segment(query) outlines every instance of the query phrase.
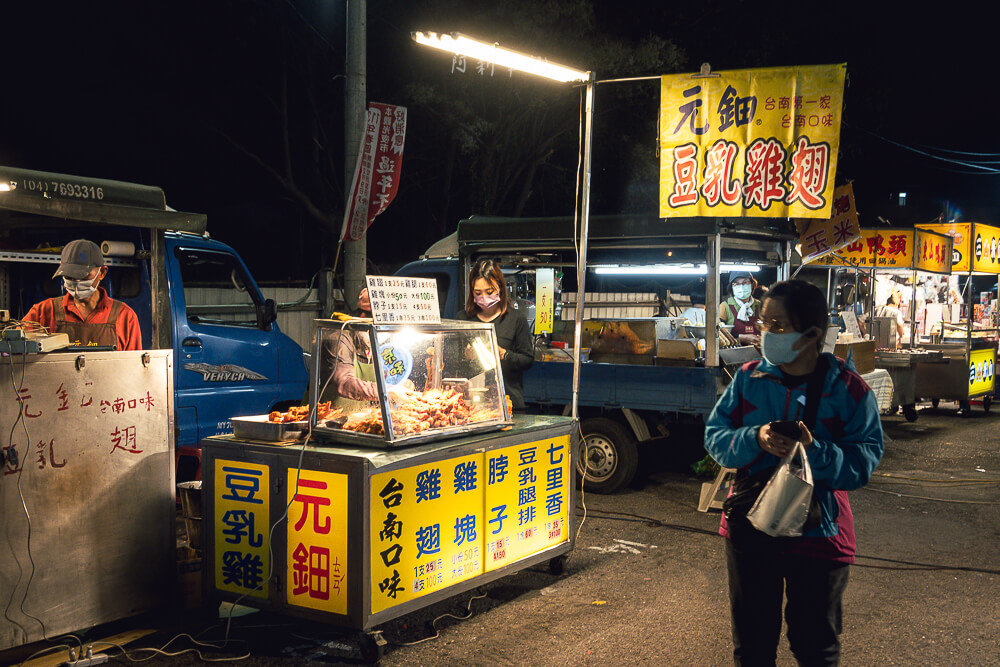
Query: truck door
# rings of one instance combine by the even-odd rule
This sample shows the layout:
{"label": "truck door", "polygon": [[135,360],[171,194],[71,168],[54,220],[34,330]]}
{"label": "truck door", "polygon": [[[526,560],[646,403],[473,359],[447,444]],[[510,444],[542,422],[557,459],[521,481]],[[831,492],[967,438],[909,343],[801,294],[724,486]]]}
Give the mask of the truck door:
{"label": "truck door", "polygon": [[278,400],[279,388],[278,346],[275,329],[264,315],[265,301],[239,257],[227,250],[175,245],[167,258],[173,326],[173,344],[176,360],[175,367],[176,407],[179,445],[198,444],[203,437],[231,432],[230,417],[265,413]]}

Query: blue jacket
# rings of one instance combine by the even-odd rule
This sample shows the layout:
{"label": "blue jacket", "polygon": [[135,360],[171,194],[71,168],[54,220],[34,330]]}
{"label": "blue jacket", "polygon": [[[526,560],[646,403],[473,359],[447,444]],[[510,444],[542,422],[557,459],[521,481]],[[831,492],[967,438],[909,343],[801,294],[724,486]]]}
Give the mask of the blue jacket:
{"label": "blue jacket", "polygon": [[[813,442],[806,450],[814,480],[814,492],[822,509],[821,524],[796,540],[794,552],[851,562],[856,550],[852,516],[846,492],[865,486],[883,454],[883,434],[875,396],[863,379],[857,374],[851,361],[844,361],[830,354],[825,354],[828,366],[815,425],[811,430]],[[750,473],[777,465],[780,459],[761,450],[755,436],[760,426],[774,420],[801,420],[804,409],[806,384],[791,389],[782,384],[783,372],[763,359],[745,364],[718,401],[706,424],[705,448],[722,467],[744,468]],[[724,518],[720,533],[728,536]]]}

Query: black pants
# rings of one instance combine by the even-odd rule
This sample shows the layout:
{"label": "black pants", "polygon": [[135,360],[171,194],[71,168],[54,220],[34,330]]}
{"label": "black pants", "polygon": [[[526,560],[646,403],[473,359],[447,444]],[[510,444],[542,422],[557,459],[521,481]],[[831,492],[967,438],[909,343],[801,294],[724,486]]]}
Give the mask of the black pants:
{"label": "black pants", "polygon": [[734,648],[734,664],[741,667],[774,666],[781,629],[781,610],[783,595],[788,598],[784,611],[790,647],[799,665],[812,667],[838,665],[840,653],[839,635],[842,629],[842,596],[848,582],[849,564],[794,555],[749,553],[735,549],[727,538],[726,548]]}

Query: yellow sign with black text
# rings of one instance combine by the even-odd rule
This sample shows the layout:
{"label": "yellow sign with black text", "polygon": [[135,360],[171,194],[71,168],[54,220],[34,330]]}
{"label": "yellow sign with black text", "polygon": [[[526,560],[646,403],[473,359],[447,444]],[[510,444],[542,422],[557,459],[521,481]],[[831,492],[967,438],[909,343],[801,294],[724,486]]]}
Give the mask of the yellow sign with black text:
{"label": "yellow sign with black text", "polygon": [[569,436],[548,439],[377,474],[371,477],[370,530],[371,610],[373,614],[507,565],[546,548],[568,540],[570,461]]}
{"label": "yellow sign with black text", "polygon": [[696,216],[830,218],[837,164],[846,64],[713,72],[709,77],[687,74],[661,76],[659,214],[664,218]]}
{"label": "yellow sign with black text", "polygon": [[995,274],[1000,273],[1000,229],[979,223],[975,223],[972,230],[973,238],[971,239],[972,245],[973,271],[978,272]]}
{"label": "yellow sign with black text", "polygon": [[215,460],[214,487],[214,569],[216,589],[267,599],[268,595],[266,580],[269,568],[269,470],[267,466],[243,462],[220,460]]}
{"label": "yellow sign with black text", "polygon": [[348,607],[347,592],[347,533],[348,475],[344,474],[287,468],[287,496],[288,510],[286,534],[286,600],[287,604],[346,615]]}
{"label": "yellow sign with black text", "polygon": [[995,381],[996,348],[987,348],[989,349],[974,350],[970,352],[969,377],[969,396],[971,397],[993,393]]}

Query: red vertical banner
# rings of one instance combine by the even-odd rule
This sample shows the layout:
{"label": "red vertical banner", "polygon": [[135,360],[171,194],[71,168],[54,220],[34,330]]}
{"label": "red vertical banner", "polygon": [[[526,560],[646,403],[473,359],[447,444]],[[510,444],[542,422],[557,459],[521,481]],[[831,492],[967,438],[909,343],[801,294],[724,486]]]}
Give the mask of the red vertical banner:
{"label": "red vertical banner", "polygon": [[405,107],[375,103],[369,103],[364,135],[361,140],[358,158],[342,229],[342,241],[356,241],[362,238],[376,216],[385,210],[397,192],[401,169],[406,128],[407,111]]}

